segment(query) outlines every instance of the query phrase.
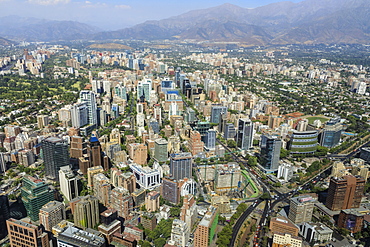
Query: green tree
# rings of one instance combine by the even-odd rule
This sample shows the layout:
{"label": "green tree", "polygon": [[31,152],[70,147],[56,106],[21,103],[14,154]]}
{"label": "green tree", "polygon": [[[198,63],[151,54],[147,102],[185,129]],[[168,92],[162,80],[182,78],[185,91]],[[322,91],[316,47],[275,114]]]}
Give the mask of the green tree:
{"label": "green tree", "polygon": [[252,166],[257,166],[257,157],[253,156],[249,156],[248,161],[248,165],[254,167]]}
{"label": "green tree", "polygon": [[166,239],[162,238],[157,238],[159,239],[155,239],[154,242],[154,246],[157,247],[163,247],[166,243]]}
{"label": "green tree", "polygon": [[171,216],[175,217],[179,217],[181,212],[181,209],[177,207],[172,207],[171,206],[170,211]]}
{"label": "green tree", "polygon": [[287,157],[289,154],[291,152],[283,148],[281,148],[280,154],[280,158],[282,158],[282,159]]}
{"label": "green tree", "polygon": [[265,200],[267,200],[271,198],[269,194],[266,192],[262,194],[260,198],[260,199]]}
{"label": "green tree", "polygon": [[151,243],[145,240],[143,241],[144,240],[139,240],[139,242],[140,246],[145,247],[150,247],[153,245],[149,244]]}
{"label": "green tree", "polygon": [[236,148],[237,144],[234,140],[228,140],[227,142],[227,146],[230,148]]}

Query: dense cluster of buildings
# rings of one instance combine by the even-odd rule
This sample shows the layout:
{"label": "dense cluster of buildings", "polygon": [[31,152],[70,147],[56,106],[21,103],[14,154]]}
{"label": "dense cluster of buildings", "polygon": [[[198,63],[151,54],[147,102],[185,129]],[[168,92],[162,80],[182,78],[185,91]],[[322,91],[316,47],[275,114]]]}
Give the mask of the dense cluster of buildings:
{"label": "dense cluster of buildings", "polygon": [[[327,75],[312,67],[308,71],[297,65],[289,67],[271,64],[249,64],[221,53],[217,54],[192,54],[184,59],[222,67],[218,70],[187,73],[164,63],[164,54],[152,54],[145,52],[92,52],[85,54],[72,52],[66,63],[68,73],[78,77],[80,68],[102,64],[129,67],[88,73],[89,84],[79,92],[77,102],[62,107],[49,115],[38,115],[37,120],[37,130],[15,125],[5,126],[4,132],[0,132],[0,173],[6,172],[12,162],[32,169],[43,166],[43,176],[23,175],[20,196],[27,213],[27,219],[10,219],[8,198],[0,195],[0,229],[7,230],[11,246],[106,246],[110,244],[120,246],[135,246],[145,238],[143,228],[153,231],[161,220],[171,218],[171,206],[179,205],[180,215],[172,221],[171,236],[166,243],[171,246],[189,246],[202,247],[211,245],[215,238],[219,215],[231,216],[233,211],[229,200],[247,190],[251,186],[240,166],[234,162],[218,160],[227,154],[224,146],[219,143],[218,138],[243,155],[258,156],[258,166],[262,172],[269,174],[277,173],[278,178],[287,181],[291,179],[296,168],[293,164],[282,163],[280,157],[282,149],[288,149],[293,154],[314,154],[319,146],[330,148],[337,146],[341,140],[344,119],[333,115],[324,123],[319,120],[311,122],[300,113],[282,114],[280,106],[248,91],[241,91],[219,75],[224,74],[251,77],[261,73],[268,75],[282,74],[294,78],[301,76],[318,79],[334,85],[341,78],[335,71]],[[338,217],[332,223],[353,233],[361,231],[369,211],[360,204],[368,175],[367,166],[356,164],[350,174],[336,166],[332,169],[335,174],[330,180],[325,204],[319,203],[316,195],[312,194],[291,198],[288,213],[271,219],[270,226],[274,246],[302,246],[302,240],[312,243],[330,241],[333,231],[324,224],[311,221],[315,210],[319,216]],[[29,52],[25,49],[24,57],[15,64],[20,74],[30,71],[34,75],[40,74],[41,64],[52,53],[44,52]],[[359,94],[364,94],[366,90],[365,78],[359,77],[352,80],[352,90]],[[197,206],[195,199],[202,198],[211,203],[208,207]],[[61,123],[58,129],[49,130],[51,120]],[[368,161],[370,152],[365,148],[361,155]],[[55,70],[54,78],[66,76]],[[8,61],[0,60],[0,66]]]}

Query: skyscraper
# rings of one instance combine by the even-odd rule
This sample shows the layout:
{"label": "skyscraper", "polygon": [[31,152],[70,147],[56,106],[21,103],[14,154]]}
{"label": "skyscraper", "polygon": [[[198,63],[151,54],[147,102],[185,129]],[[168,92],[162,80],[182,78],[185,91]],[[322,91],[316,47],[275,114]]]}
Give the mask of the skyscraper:
{"label": "skyscraper", "polygon": [[156,139],[155,142],[154,155],[155,159],[159,162],[166,162],[168,158],[168,142],[166,139],[162,138],[160,139]]}
{"label": "skyscraper", "polygon": [[81,90],[83,91],[80,91],[80,98],[79,98],[81,103],[86,103],[88,110],[88,124],[92,125],[96,125],[97,123],[97,111],[96,96],[94,92],[85,90]]}
{"label": "skyscraper", "polygon": [[79,187],[78,183],[80,179],[73,172],[69,166],[64,166],[60,168],[59,172],[59,176],[60,188],[62,193],[68,201],[69,201],[78,196],[79,194]]}
{"label": "skyscraper", "polygon": [[102,155],[101,146],[98,138],[94,135],[93,134],[89,140],[88,147],[87,147],[89,159],[90,159],[90,167],[99,166],[103,166],[102,159]]}
{"label": "skyscraper", "polygon": [[234,125],[232,123],[228,123],[225,125],[224,134],[224,139],[228,140],[231,139],[235,139],[236,134],[236,130]]}
{"label": "skyscraper", "polygon": [[206,132],[205,141],[205,146],[208,150],[211,149],[215,149],[216,143],[216,131],[214,130],[209,130]]}
{"label": "skyscraper", "polygon": [[320,143],[320,145],[329,148],[331,148],[337,145],[340,141],[341,134],[343,129],[343,127],[340,121],[340,118],[334,118],[329,121],[326,124],[321,134]]}
{"label": "skyscraper", "polygon": [[71,137],[70,146],[70,157],[73,158],[78,159],[78,158],[83,156],[83,155],[86,151],[86,144],[83,137],[77,136],[73,136]]}
{"label": "skyscraper", "polygon": [[278,138],[276,136],[266,135],[262,135],[261,140],[261,164],[265,169],[267,171],[274,171],[278,170],[280,155],[280,153],[282,145],[282,141]]}
{"label": "skyscraper", "polygon": [[244,150],[247,150],[251,148],[253,144],[253,123],[251,120],[247,119],[239,119],[238,125],[237,140],[237,146],[240,148]]}
{"label": "skyscraper", "polygon": [[28,217],[33,221],[39,221],[39,211],[42,206],[54,199],[54,194],[47,184],[45,184],[40,180],[30,176],[25,176],[23,179],[23,185],[21,189],[21,194],[22,200],[27,212]]}
{"label": "skyscraper", "polygon": [[118,85],[114,88],[114,94],[121,99],[128,101],[127,100],[127,94],[126,87],[120,84]]}
{"label": "skyscraper", "polygon": [[179,188],[177,180],[173,179],[175,178],[168,177],[164,177],[162,180],[162,185],[160,188],[161,192],[161,196],[166,200],[174,204],[176,204],[180,203],[180,188]]}
{"label": "skyscraper", "polygon": [[335,211],[344,209],[357,208],[359,207],[364,192],[365,180],[359,176],[347,175],[342,177],[331,177],[330,181],[326,203],[326,206],[331,210]]}
{"label": "skyscraper", "polygon": [[58,179],[59,177],[59,171],[60,167],[64,166],[69,165],[69,159],[68,144],[61,139],[59,138],[54,137],[50,137],[42,141],[42,148],[44,161],[45,165],[45,169],[46,175],[53,179]]}
{"label": "skyscraper", "polygon": [[290,206],[288,218],[294,223],[297,224],[311,221],[314,207],[314,205],[316,202],[316,200],[310,196],[298,196],[300,197],[295,197],[290,199]]}
{"label": "skyscraper", "polygon": [[99,222],[99,203],[97,198],[93,196],[90,195],[82,197],[78,197],[70,201],[71,209],[72,213],[74,217],[74,222],[76,226],[84,228],[94,228]]}
{"label": "skyscraper", "polygon": [[228,108],[225,106],[217,105],[213,105],[211,109],[211,123],[215,123],[219,124],[221,119],[221,114],[227,113]]}
{"label": "skyscraper", "polygon": [[145,101],[150,101],[150,92],[152,89],[152,81],[149,79],[145,79],[145,80],[138,83],[137,90],[137,97],[138,99],[142,97],[142,95],[145,99]]}
{"label": "skyscraper", "polygon": [[84,103],[77,103],[71,106],[71,115],[72,127],[79,128],[88,124],[89,122],[89,111],[86,102],[82,102]]}
{"label": "skyscraper", "polygon": [[186,152],[188,153],[183,153],[171,154],[170,157],[170,173],[174,179],[179,180],[185,178],[185,177],[190,178],[192,177],[192,157],[191,153]]}

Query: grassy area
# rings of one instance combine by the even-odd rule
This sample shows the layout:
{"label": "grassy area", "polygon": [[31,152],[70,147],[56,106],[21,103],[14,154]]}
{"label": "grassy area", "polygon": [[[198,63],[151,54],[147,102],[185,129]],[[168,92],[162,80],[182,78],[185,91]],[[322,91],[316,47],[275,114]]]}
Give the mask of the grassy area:
{"label": "grassy area", "polygon": [[252,187],[255,191],[255,193],[254,194],[250,196],[250,198],[254,198],[258,196],[259,195],[259,191],[257,186],[255,185],[253,181],[248,174],[248,172],[244,170],[242,170],[242,174],[245,178],[248,182],[249,181]]}
{"label": "grassy area", "polygon": [[312,123],[316,120],[320,120],[323,124],[324,123],[328,121],[330,119],[322,116],[313,116],[311,117],[307,117],[307,118],[309,122],[309,124],[314,124]]}

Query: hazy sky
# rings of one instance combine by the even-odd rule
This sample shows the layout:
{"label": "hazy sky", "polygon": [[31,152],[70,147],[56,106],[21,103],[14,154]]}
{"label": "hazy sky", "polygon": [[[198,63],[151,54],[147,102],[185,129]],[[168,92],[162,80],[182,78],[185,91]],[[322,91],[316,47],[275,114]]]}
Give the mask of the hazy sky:
{"label": "hazy sky", "polygon": [[[191,10],[206,8],[217,6],[227,2],[246,8],[253,8],[265,5],[270,3],[283,1],[281,0],[99,0],[10,0],[0,0],[0,17],[12,15],[16,15],[24,17],[32,17],[56,20],[72,20],[87,23],[105,29],[116,30],[120,28],[128,27],[148,20],[157,20],[181,14]],[[299,2],[303,0],[290,0],[293,2]]]}

